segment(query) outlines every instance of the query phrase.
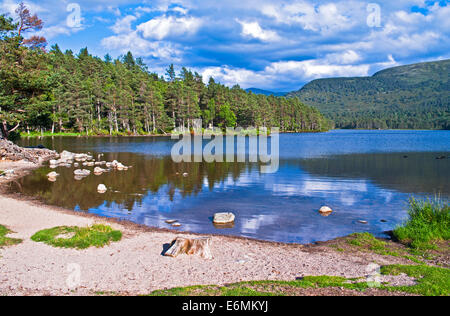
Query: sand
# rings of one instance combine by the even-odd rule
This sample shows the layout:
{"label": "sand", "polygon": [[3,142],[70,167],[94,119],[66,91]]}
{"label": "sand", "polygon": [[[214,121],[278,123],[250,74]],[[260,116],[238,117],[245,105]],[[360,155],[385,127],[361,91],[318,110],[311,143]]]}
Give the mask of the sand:
{"label": "sand", "polygon": [[[116,293],[125,295],[148,294],[155,290],[184,286],[215,284],[220,285],[242,281],[259,280],[292,280],[309,275],[328,275],[350,277],[367,277],[370,263],[385,264],[401,263],[398,258],[380,256],[372,254],[357,254],[341,253],[325,246],[307,246],[272,243],[222,236],[212,236],[212,260],[206,260],[193,256],[182,255],[176,258],[165,257],[161,254],[176,236],[198,237],[189,234],[151,229],[147,229],[128,223],[123,223],[94,216],[81,216],[76,213],[0,195],[0,223],[15,232],[7,236],[24,239],[23,243],[15,246],[0,249],[0,295],[94,295],[98,292]],[[39,230],[60,226],[87,226],[95,223],[104,223],[122,231],[124,235],[121,241],[102,248],[91,248],[86,250],[62,249],[31,241],[30,237]],[[400,277],[389,279],[394,283],[404,284],[411,283],[410,278]]]}

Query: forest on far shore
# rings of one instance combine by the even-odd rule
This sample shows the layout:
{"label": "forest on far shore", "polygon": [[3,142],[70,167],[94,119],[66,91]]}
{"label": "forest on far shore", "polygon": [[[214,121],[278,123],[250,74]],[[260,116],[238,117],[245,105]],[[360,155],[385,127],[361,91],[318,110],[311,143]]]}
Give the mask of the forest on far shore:
{"label": "forest on far shore", "polygon": [[289,98],[259,95],[247,92],[236,85],[230,89],[210,78],[207,86],[200,75],[185,68],[178,74],[172,64],[168,68],[164,78],[150,71],[141,58],[134,58],[131,52],[114,60],[108,54],[103,58],[92,56],[86,47],[77,54],[69,50],[62,52],[57,44],[46,50],[47,43],[44,37],[33,36],[25,38],[26,33],[43,29],[43,21],[29,11],[25,5],[21,4],[17,7],[18,22],[5,15],[0,15],[0,135],[9,138],[20,133],[78,133],[88,135],[139,135],[168,133],[176,127],[192,128],[193,119],[202,119],[205,127],[212,125],[219,127],[279,127],[281,131],[324,131],[330,129],[330,124],[317,109],[301,103],[298,98]]}

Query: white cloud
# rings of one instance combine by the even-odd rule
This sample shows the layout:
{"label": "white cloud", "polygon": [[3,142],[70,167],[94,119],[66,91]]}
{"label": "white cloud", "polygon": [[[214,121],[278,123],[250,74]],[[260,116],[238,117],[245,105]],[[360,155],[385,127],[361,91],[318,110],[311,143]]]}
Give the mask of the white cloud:
{"label": "white cloud", "polygon": [[353,50],[347,50],[343,52],[328,54],[325,58],[332,63],[341,64],[353,64],[360,61],[362,58],[360,55]]}
{"label": "white cloud", "polygon": [[348,29],[349,29],[355,24],[341,12],[347,12],[347,8],[343,6],[338,7],[335,3],[330,3],[316,6],[312,3],[305,1],[298,1],[293,3],[277,5],[263,5],[261,8],[261,12],[265,15],[275,19],[279,24],[300,25],[305,30],[324,33],[331,33]]}
{"label": "white cloud", "polygon": [[153,42],[143,39],[136,31],[126,34],[122,34],[105,38],[102,40],[101,45],[107,49],[116,50],[123,54],[129,51],[133,52],[134,55],[139,56],[143,56],[155,58],[172,62],[179,62],[182,52],[171,43],[159,42]]}
{"label": "white cloud", "polygon": [[305,61],[285,61],[273,63],[265,69],[265,72],[274,76],[287,75],[308,80],[326,77],[357,76],[367,76],[369,72],[370,66],[368,65],[345,65],[331,64],[326,60],[307,60]]}
{"label": "white cloud", "polygon": [[245,37],[255,38],[258,39],[262,41],[277,41],[281,39],[277,33],[273,31],[269,30],[263,30],[259,24],[258,22],[243,22],[239,20],[236,21],[240,24],[241,24],[242,28],[242,32],[241,34]]}
{"label": "white cloud", "polygon": [[198,18],[192,17],[177,17],[164,15],[153,19],[147,22],[140,24],[137,28],[138,31],[142,33],[145,38],[150,39],[162,40],[166,38],[170,37],[195,34],[202,24],[202,20]]}
{"label": "white cloud", "polygon": [[242,88],[258,87],[268,89],[285,89],[284,85],[290,86],[296,82],[308,82],[312,80],[322,78],[339,77],[370,76],[370,70],[390,67],[398,65],[398,64],[391,55],[387,56],[387,61],[376,63],[359,64],[351,65],[350,62],[359,60],[359,55],[355,52],[351,51],[347,51],[340,54],[330,54],[321,59],[314,59],[302,61],[286,61],[272,62],[262,70],[258,71],[254,71],[241,68],[233,68],[228,66],[216,67],[209,67],[198,70],[203,76],[206,84],[210,77],[214,77],[219,82],[228,86],[239,84]]}
{"label": "white cloud", "polygon": [[117,20],[116,23],[110,28],[114,31],[113,32],[117,34],[128,33],[132,32],[131,24],[138,19],[135,16],[129,15],[125,17]]}

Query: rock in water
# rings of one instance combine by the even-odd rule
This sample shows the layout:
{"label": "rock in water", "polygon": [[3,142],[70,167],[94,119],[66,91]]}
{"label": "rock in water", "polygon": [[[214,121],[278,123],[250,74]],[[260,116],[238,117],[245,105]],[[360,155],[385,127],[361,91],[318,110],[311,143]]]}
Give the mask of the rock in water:
{"label": "rock in water", "polygon": [[213,222],[216,224],[226,224],[233,223],[235,220],[235,215],[232,213],[216,213],[214,216]]}
{"label": "rock in water", "polygon": [[95,167],[94,172],[95,175],[100,175],[105,172],[108,171],[99,167]]}
{"label": "rock in water", "polygon": [[74,175],[77,176],[86,177],[90,175],[91,173],[91,171],[89,170],[84,170],[86,169],[80,170],[82,169],[78,169],[74,171]]}
{"label": "rock in water", "polygon": [[103,194],[107,192],[107,187],[103,184],[99,184],[97,188],[98,193]]}
{"label": "rock in water", "polygon": [[49,172],[51,173],[47,174],[47,177],[51,178],[55,178],[59,176],[59,174],[55,172]]}
{"label": "rock in water", "polygon": [[164,256],[174,257],[174,258],[181,254],[194,255],[200,256],[204,259],[211,259],[213,258],[210,247],[212,240],[210,237],[206,237],[191,239],[186,238],[178,237],[172,243],[170,248],[165,252]]}
{"label": "rock in water", "polygon": [[326,206],[324,206],[320,208],[319,213],[324,214],[331,214],[333,211],[330,207]]}

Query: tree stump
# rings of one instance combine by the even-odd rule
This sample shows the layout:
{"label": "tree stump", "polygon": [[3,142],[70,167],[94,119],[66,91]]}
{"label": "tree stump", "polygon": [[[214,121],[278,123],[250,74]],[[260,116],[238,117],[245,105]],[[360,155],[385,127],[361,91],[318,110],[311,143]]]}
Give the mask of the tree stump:
{"label": "tree stump", "polygon": [[174,257],[174,258],[181,254],[194,255],[200,256],[204,259],[213,259],[211,252],[210,247],[212,239],[210,237],[206,237],[191,239],[181,237],[177,237],[172,243],[170,248],[165,252],[164,256]]}

